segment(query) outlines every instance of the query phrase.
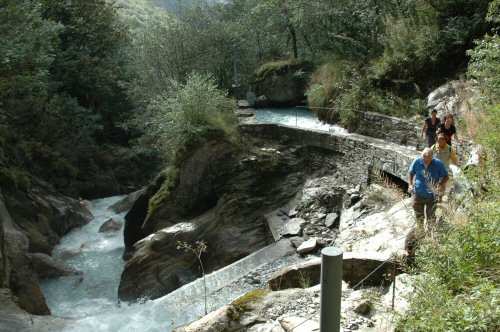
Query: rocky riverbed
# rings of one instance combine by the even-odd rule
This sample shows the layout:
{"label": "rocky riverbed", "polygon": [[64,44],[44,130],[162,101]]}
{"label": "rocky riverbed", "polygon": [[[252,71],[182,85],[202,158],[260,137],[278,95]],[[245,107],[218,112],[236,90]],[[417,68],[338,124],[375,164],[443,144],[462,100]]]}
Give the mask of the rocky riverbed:
{"label": "rocky riverbed", "polygon": [[[395,188],[373,184],[363,190],[340,183],[336,175],[309,180],[289,210],[275,210],[276,217],[284,221],[279,231],[282,241],[288,241],[296,250],[293,254],[283,257],[252,271],[227,287],[242,287],[255,289],[246,295],[186,326],[178,328],[177,332],[210,331],[319,331],[320,299],[319,273],[320,269],[320,252],[323,247],[332,245],[342,248],[344,255],[341,324],[344,331],[390,331],[399,314],[408,307],[403,294],[409,292],[408,276],[404,274],[396,276],[396,288],[393,297],[392,276],[394,266],[398,266],[396,274],[400,273],[399,264],[405,253],[405,238],[414,224],[408,198]],[[304,244],[308,242],[308,249],[304,252]],[[280,286],[276,287],[276,279]]]}

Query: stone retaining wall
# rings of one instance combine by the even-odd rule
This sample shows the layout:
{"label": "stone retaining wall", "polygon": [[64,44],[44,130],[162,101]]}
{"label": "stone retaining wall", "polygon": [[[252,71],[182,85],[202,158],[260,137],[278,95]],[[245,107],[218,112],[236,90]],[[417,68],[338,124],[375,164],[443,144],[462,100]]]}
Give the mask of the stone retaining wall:
{"label": "stone retaining wall", "polygon": [[424,148],[425,142],[420,137],[420,133],[421,127],[415,126],[415,124],[402,119],[372,112],[361,112],[362,116],[361,122],[354,131],[359,134],[377,138],[403,145],[410,146],[420,150]]}
{"label": "stone retaining wall", "polygon": [[385,171],[407,182],[408,169],[413,159],[419,155],[418,151],[378,139],[355,134],[341,134],[329,132],[305,129],[270,123],[245,123],[240,125],[245,132],[255,137],[277,140],[284,144],[306,145],[329,150],[340,155],[341,162],[337,166],[340,174],[350,183],[363,185],[369,182],[370,170],[373,168]]}

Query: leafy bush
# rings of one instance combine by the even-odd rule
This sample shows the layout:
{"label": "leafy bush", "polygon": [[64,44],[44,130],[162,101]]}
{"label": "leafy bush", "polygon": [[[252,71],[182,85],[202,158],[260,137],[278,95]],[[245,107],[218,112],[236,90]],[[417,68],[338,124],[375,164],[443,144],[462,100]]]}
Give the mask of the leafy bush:
{"label": "leafy bush", "polygon": [[350,68],[354,66],[354,63],[342,61],[328,61],[317,68],[312,74],[309,82],[309,86],[306,92],[308,105],[313,108],[316,107],[325,107],[330,106],[331,102],[339,96],[348,79],[348,74],[345,68]]}
{"label": "leafy bush", "polygon": [[236,119],[234,114],[235,104],[233,100],[228,97],[226,93],[217,88],[213,79],[209,76],[204,76],[194,73],[189,75],[185,84],[174,81],[171,82],[171,88],[168,92],[158,95],[151,101],[144,113],[136,115],[133,124],[143,130],[144,134],[140,139],[138,143],[147,148],[153,147],[155,151],[159,151],[167,160],[171,160],[173,152],[188,144],[203,142],[215,131],[219,132],[228,142],[236,142],[238,138]]}
{"label": "leafy bush", "polygon": [[476,48],[467,52],[467,53],[471,58],[468,69],[468,76],[479,81],[479,88],[483,91],[483,95],[492,99],[487,101],[488,103],[493,104],[500,102],[500,65],[500,37],[497,33],[493,35],[486,35],[484,39],[476,42]]}
{"label": "leafy bush", "polygon": [[4,167],[0,166],[0,184],[7,186],[15,187],[17,189],[23,189],[25,190],[31,188],[31,182],[29,176],[27,172],[13,167]]}
{"label": "leafy bush", "polygon": [[399,16],[388,16],[385,21],[386,32],[384,40],[384,53],[381,58],[374,62],[372,68],[374,75],[378,78],[398,80],[414,80],[421,71],[427,69],[441,54],[444,50],[444,46],[437,18],[437,13],[430,4],[424,1],[418,1],[405,12],[400,12]]}
{"label": "leafy bush", "polygon": [[68,161],[61,153],[42,143],[28,140],[25,140],[18,143],[18,147],[23,157],[27,167],[35,174],[51,177],[52,176],[66,177],[73,178],[77,176],[78,170],[71,164]]}
{"label": "leafy bush", "polygon": [[335,62],[328,62],[322,65],[312,74],[309,87],[306,92],[308,104],[314,111],[320,119],[330,122],[339,122],[343,127],[352,128],[359,120],[359,114],[355,112],[360,111],[364,95],[361,91],[361,87],[365,82],[363,81],[355,63],[344,61],[339,61]]}

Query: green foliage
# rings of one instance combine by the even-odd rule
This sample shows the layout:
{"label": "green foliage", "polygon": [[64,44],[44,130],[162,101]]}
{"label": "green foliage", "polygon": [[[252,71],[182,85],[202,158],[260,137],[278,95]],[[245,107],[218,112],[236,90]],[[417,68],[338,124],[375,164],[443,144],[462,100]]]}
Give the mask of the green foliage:
{"label": "green foliage", "polygon": [[0,184],[2,185],[14,187],[17,189],[21,189],[28,190],[31,186],[31,182],[29,178],[29,174],[25,171],[13,167],[9,168],[10,167],[4,167],[0,166]]}
{"label": "green foliage", "polygon": [[316,69],[311,78],[309,87],[306,93],[309,107],[313,109],[321,119],[332,122],[337,122],[350,129],[354,129],[360,123],[361,111],[371,111],[389,115],[402,117],[421,113],[425,111],[425,106],[418,98],[410,99],[401,97],[392,91],[376,87],[367,79],[363,68],[353,61],[337,61],[324,64]]}
{"label": "green foliage", "polygon": [[352,128],[359,121],[359,115],[353,111],[360,110],[361,101],[363,96],[358,94],[360,87],[355,81],[362,82],[359,78],[360,76],[354,63],[346,61],[327,62],[316,69],[311,78],[309,87],[306,92],[308,104],[320,118],[332,122],[338,122],[345,127]]}
{"label": "green foliage", "polygon": [[20,141],[17,147],[21,152],[25,163],[25,167],[31,170],[36,174],[47,176],[56,176],[74,178],[78,174],[78,170],[59,152],[39,142],[26,140],[27,141]]}
{"label": "green foliage", "polygon": [[264,290],[260,289],[256,289],[251,291],[240,297],[232,302],[233,305],[244,310],[248,310],[251,309],[251,303],[259,300],[266,296],[269,292],[269,291]]}
{"label": "green foliage", "polygon": [[[177,185],[178,181],[178,171],[174,166],[169,166],[160,176],[163,180],[158,191],[150,198],[148,205],[148,216],[152,214],[160,206],[168,199],[173,188]],[[145,223],[147,221],[147,217],[146,219]]]}
{"label": "green foliage", "polygon": [[476,48],[467,52],[471,59],[468,68],[468,76],[477,80],[479,84],[479,88],[483,91],[483,95],[492,99],[487,102],[493,104],[500,102],[500,65],[500,37],[497,33],[493,35],[486,35],[483,39],[476,42]]}
{"label": "green foliage", "polygon": [[364,104],[365,108],[376,112],[392,116],[402,117],[403,118],[419,114],[423,115],[427,114],[426,106],[423,100],[416,98],[412,99],[399,96],[394,92],[383,90],[375,90],[366,97]]}
{"label": "green foliage", "polygon": [[436,332],[441,331],[479,331],[490,332],[497,331],[500,327],[498,323],[498,319],[500,312],[498,310],[498,297],[500,293],[493,283],[480,283],[471,288],[468,292],[457,295],[452,295],[440,279],[433,279],[427,276],[422,282],[415,285],[418,289],[418,301],[412,301],[412,307],[405,320],[399,323],[398,330],[401,331],[417,332],[422,331]]}
{"label": "green foliage", "polygon": [[406,13],[397,13],[398,16],[388,15],[385,20],[384,51],[383,55],[373,63],[372,70],[375,77],[380,78],[398,80],[406,80],[411,81],[417,79],[419,74],[432,67],[433,61],[437,60],[445,50],[445,44],[440,33],[440,29],[438,19],[438,14],[430,4],[425,1],[415,1],[414,6],[411,6]]}
{"label": "green foliage", "polygon": [[487,16],[486,17],[486,21],[490,22],[496,25],[495,31],[499,29],[498,24],[500,24],[500,0],[494,0],[490,2]]}
{"label": "green foliage", "polygon": [[289,60],[284,60],[267,62],[262,65],[255,71],[256,81],[260,81],[264,80],[275,72],[280,72],[288,69],[297,67],[298,70],[303,63],[295,59],[287,59]]}
{"label": "green foliage", "polygon": [[348,79],[348,73],[345,68],[353,68],[355,64],[343,61],[335,61],[337,62],[330,61],[319,66],[313,73],[309,82],[309,86],[306,92],[308,106],[313,108],[316,107],[326,107],[341,94],[343,87]]}
{"label": "green foliage", "polygon": [[143,28],[147,25],[149,20],[154,18],[163,16],[164,12],[153,6],[150,0],[136,0],[132,1],[126,0],[117,0],[116,3],[117,11],[121,21],[131,30],[135,32]]}
{"label": "green foliage", "polygon": [[[500,137],[498,130],[500,123],[500,104],[498,104],[498,83],[488,69],[492,69],[498,66],[498,40],[487,35],[470,54],[469,75],[479,82],[481,96],[472,105],[471,116],[467,116],[465,123],[475,142],[481,144],[482,152],[482,160],[476,168],[466,172],[463,181],[470,189],[452,203],[457,203],[458,208],[448,208],[445,215],[446,231],[440,234],[434,239],[427,239],[420,247],[417,253],[417,271],[423,276],[415,286],[416,290],[410,304],[411,309],[399,323],[399,329],[403,331],[498,331],[500,327],[499,319],[500,313],[499,298],[500,268],[498,264],[500,257]],[[489,19],[494,21],[495,15],[491,12],[498,8],[498,2],[490,7]],[[460,206],[462,199],[468,204],[464,212]],[[465,220],[461,222],[456,212],[465,214]]]}
{"label": "green foliage", "polygon": [[498,299],[500,292],[498,288],[500,271],[498,264],[500,257],[500,189],[497,182],[494,188],[488,188],[494,197],[489,195],[475,201],[468,221],[465,227],[457,226],[447,233],[441,235],[439,239],[429,239],[421,245],[417,255],[417,262],[419,271],[424,272],[423,277],[415,286],[417,290],[416,294],[411,303],[411,310],[400,323],[400,328],[405,331],[495,331],[499,329],[498,320],[500,312],[498,304]]}
{"label": "green foliage", "polygon": [[96,142],[126,142],[125,133],[115,128],[115,122],[124,117],[130,106],[119,83],[123,76],[124,61],[126,57],[122,51],[127,39],[121,26],[116,19],[116,13],[112,2],[101,0],[81,0],[67,1],[63,0],[17,1],[8,0],[0,2],[0,37],[2,41],[0,48],[0,122],[6,126],[8,131],[16,135],[16,141],[24,159],[13,164],[21,163],[23,168],[50,181],[51,176],[63,177],[67,175],[73,177],[78,171],[78,159],[89,160],[99,148]]}
{"label": "green foliage", "polygon": [[65,94],[62,95],[56,94],[46,101],[44,112],[40,116],[38,125],[32,131],[38,139],[41,142],[55,150],[67,155],[74,161],[77,157],[72,154],[75,147],[78,147],[80,154],[92,154],[96,149],[95,137],[104,128],[100,124],[100,116],[91,112],[90,110],[79,105],[77,100]]}
{"label": "green foliage", "polygon": [[466,48],[471,46],[471,40],[480,36],[487,30],[484,22],[488,1],[459,0],[455,1],[433,1],[419,0],[417,1],[401,1],[386,18],[385,23],[386,31],[383,38],[384,52],[381,57],[373,61],[371,67],[373,78],[385,86],[406,90],[414,83],[421,89],[427,89],[438,82],[438,78],[456,73],[466,61],[465,54]]}
{"label": "green foliage", "polygon": [[0,116],[9,123],[14,123],[20,118],[24,117],[26,112],[39,108],[39,104],[46,96],[49,83],[49,68],[53,61],[58,41],[57,37],[62,25],[49,20],[43,20],[41,16],[41,7],[32,1],[21,2],[13,0],[8,0],[0,2],[0,38],[2,42],[0,49],[0,108]]}
{"label": "green foliage", "polygon": [[226,93],[217,88],[213,79],[209,77],[196,74],[190,74],[185,84],[174,81],[170,83],[171,88],[167,93],[159,95],[152,100],[144,113],[137,115],[133,123],[145,132],[138,144],[154,144],[154,148],[163,154],[166,159],[170,159],[173,152],[187,144],[202,142],[215,131],[221,133],[224,138],[230,142],[236,142],[238,135],[234,113],[235,105],[234,101],[227,97]]}
{"label": "green foliage", "polygon": [[[497,29],[493,29],[491,34],[486,34],[482,40],[476,41],[476,47],[468,52],[470,58],[467,75],[476,81],[480,92],[480,97],[474,108],[480,108],[476,117],[480,122],[470,123],[468,127],[469,131],[477,142],[481,143],[489,155],[488,162],[494,162],[489,166],[493,169],[500,166],[500,136],[497,131],[500,125],[500,71],[499,67],[500,57],[500,37]],[[488,21],[499,24],[500,20],[500,1],[496,0],[491,2],[487,18]]]}

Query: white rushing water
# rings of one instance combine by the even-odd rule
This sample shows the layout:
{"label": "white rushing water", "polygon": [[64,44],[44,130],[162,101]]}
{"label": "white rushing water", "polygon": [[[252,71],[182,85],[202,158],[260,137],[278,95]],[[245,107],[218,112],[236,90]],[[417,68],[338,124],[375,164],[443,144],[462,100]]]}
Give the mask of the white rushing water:
{"label": "white rushing water", "polygon": [[[170,331],[176,327],[197,319],[204,315],[205,308],[203,279],[198,279],[161,298],[130,304],[117,300],[117,291],[121,273],[125,264],[121,257],[123,250],[123,238],[122,231],[113,233],[99,233],[98,228],[110,217],[124,224],[124,214],[115,214],[107,208],[123,197],[111,197],[92,201],[94,219],[82,228],[74,230],[62,238],[61,242],[53,251],[53,258],[84,273],[81,275],[65,277],[44,281],[41,285],[53,316],[68,318],[68,324],[63,331]],[[291,248],[287,242],[278,242],[260,250],[231,265],[206,276],[208,295],[208,310],[213,311],[254,288],[243,283],[232,284],[253,269],[270,262],[288,253]]]}
{"label": "white rushing water", "polygon": [[327,124],[320,121],[314,113],[305,108],[260,108],[255,110],[255,117],[258,121],[278,123],[291,126],[308,129],[313,129],[341,133],[348,133],[345,129],[339,126]]}

